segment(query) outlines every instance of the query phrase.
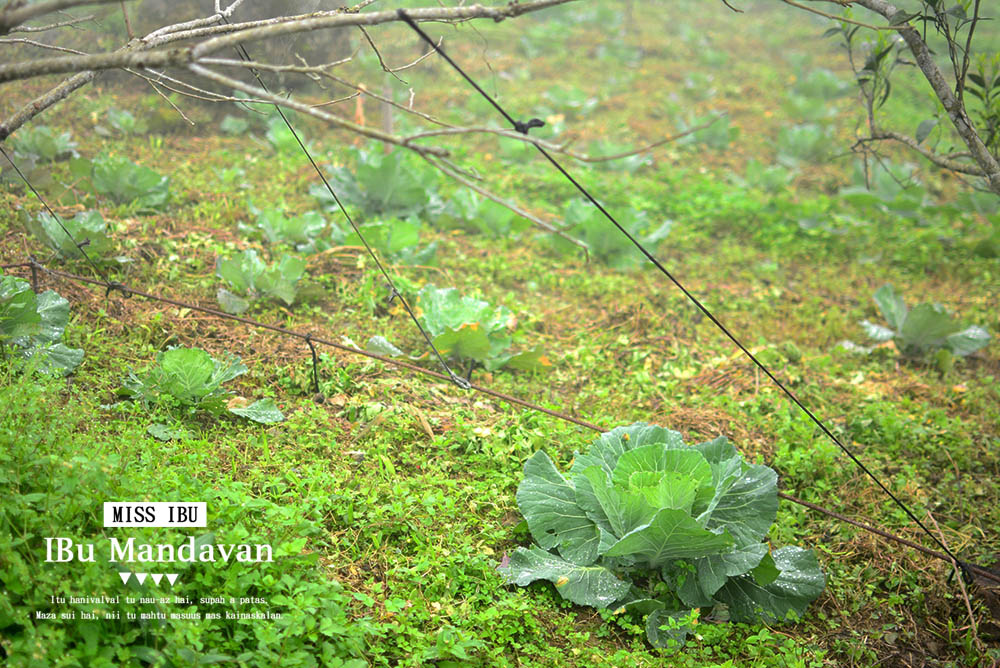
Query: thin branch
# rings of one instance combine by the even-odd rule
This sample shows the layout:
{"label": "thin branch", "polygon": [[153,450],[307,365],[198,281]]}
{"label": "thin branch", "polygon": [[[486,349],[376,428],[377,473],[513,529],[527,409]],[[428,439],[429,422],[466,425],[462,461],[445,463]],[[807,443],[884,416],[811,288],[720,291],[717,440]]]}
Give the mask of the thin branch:
{"label": "thin branch", "polygon": [[255,61],[218,58],[203,58],[198,63],[207,66],[215,66],[236,67],[274,72],[312,73],[319,74],[330,68],[352,61],[353,56],[347,58],[319,65],[279,65]]}
{"label": "thin branch", "polygon": [[275,95],[261,88],[251,86],[240,81],[226,76],[197,64],[192,63],[187,67],[191,72],[199,76],[243,92],[270,103],[279,105],[309,115],[346,130],[384,142],[409,148],[422,155],[425,153],[444,157],[448,155],[448,151],[434,147],[421,147],[408,145],[403,138],[369,127],[359,125],[334,115],[323,112],[306,104],[290,99]]}
{"label": "thin branch", "polygon": [[0,11],[0,35],[7,34],[13,28],[31,19],[68,8],[87,5],[109,4],[120,0],[46,0],[30,4],[16,3],[8,3],[6,8]]}
{"label": "thin branch", "polygon": [[[960,589],[970,621],[973,641],[978,650],[985,656],[985,649],[978,635],[978,626],[964,582],[964,576],[959,567],[958,563],[953,560],[951,561]],[[929,510],[927,514],[933,524],[942,542],[945,543],[945,537],[936,519]]]}
{"label": "thin branch", "polygon": [[379,50],[364,26],[357,26],[362,33],[375,54],[382,68],[385,72],[390,74],[405,85],[409,85],[408,82],[396,75],[393,70],[388,67],[383,58]]}
{"label": "thin branch", "polygon": [[[427,52],[408,64],[392,69],[391,72],[397,72],[406,70],[411,68],[435,53],[436,49],[432,48],[427,51]],[[440,47],[443,42],[444,37],[442,35],[437,42],[436,47]]]}
{"label": "thin branch", "polygon": [[[181,117],[185,121],[192,126],[197,124],[184,114],[184,113],[174,102],[170,100],[168,96],[164,94],[157,83],[151,77],[133,70],[125,70],[130,73],[145,80],[161,98],[175,110]],[[164,85],[162,86],[170,90],[174,90]]]}
{"label": "thin branch", "polygon": [[27,33],[34,32],[42,32],[63,27],[73,26],[94,19],[94,14],[72,19],[47,25],[34,27],[30,26],[19,26],[10,30],[9,33],[18,33],[23,32]]}
{"label": "thin branch", "polygon": [[151,42],[161,37],[179,32],[217,23],[223,18],[229,18],[232,14],[245,0],[235,0],[230,6],[223,10],[217,0],[216,5],[216,13],[211,16],[163,27],[151,33],[144,38],[144,41]]}
{"label": "thin branch", "polygon": [[968,32],[963,57],[963,61],[961,69],[956,81],[956,94],[959,100],[964,103],[964,94],[966,77],[970,63],[970,59],[973,35],[979,22],[980,0],[975,0],[973,17]]}
{"label": "thin branch", "polygon": [[[395,10],[362,14],[326,13],[310,15],[306,18],[286,19],[260,27],[241,30],[210,38],[192,47],[147,50],[127,50],[87,56],[57,57],[0,65],[0,83],[46,74],[122,68],[185,66],[220,50],[235,48],[239,45],[284,35],[349,26],[389,23],[398,21],[399,17]],[[427,8],[409,10],[409,15],[415,20],[464,21],[479,18],[490,18],[497,21],[573,1],[569,0],[536,0],[529,2],[491,7],[484,6]],[[185,32],[172,35],[163,35],[160,40],[179,39]],[[143,46],[149,47],[149,40],[144,37]]]}
{"label": "thin branch", "polygon": [[[898,34],[902,37],[913,54],[917,64],[944,108],[956,131],[969,149],[974,161],[981,169],[989,188],[995,193],[1000,194],[1000,162],[989,151],[971,121],[962,102],[957,98],[938,67],[929,48],[913,25],[905,24],[897,26]],[[885,0],[855,0],[856,3],[889,19],[899,11],[895,6]],[[910,146],[922,152],[921,148]]]}
{"label": "thin branch", "polygon": [[722,116],[717,116],[711,120],[693,127],[683,132],[657,141],[653,143],[639,148],[608,156],[593,156],[588,154],[580,153],[568,149],[566,144],[557,144],[512,130],[489,127],[458,127],[449,125],[444,128],[424,131],[406,137],[406,141],[410,142],[430,137],[447,136],[478,133],[483,134],[492,134],[534,145],[539,146],[549,151],[566,155],[582,162],[593,163],[610,161],[627,157],[654,149],[662,145],[672,142],[708,127],[715,123]]}
{"label": "thin branch", "polygon": [[330,79],[349,88],[353,88],[365,95],[374,99],[390,105],[395,108],[405,112],[419,117],[431,123],[444,127],[455,127],[443,121],[424,112],[417,110],[412,107],[414,93],[411,87],[410,92],[411,94],[408,106],[401,104],[386,96],[381,95],[370,90],[360,84],[353,83],[329,73],[325,75]]}
{"label": "thin branch", "polygon": [[959,162],[937,154],[923,147],[913,138],[897,132],[879,129],[873,132],[871,136],[859,139],[857,143],[864,143],[881,140],[893,140],[903,144],[922,155],[935,165],[954,172],[981,177],[985,176],[985,172],[976,165]]}
{"label": "thin branch", "polygon": [[130,18],[125,5],[125,0],[121,0],[120,3],[122,13],[126,29],[127,35],[130,40],[134,39],[135,35],[134,35],[132,27]]}
{"label": "thin branch", "polygon": [[359,91],[344,97],[331,100],[321,103],[315,103],[308,106],[315,108],[321,108],[338,104],[356,98],[361,95],[361,92]]}
{"label": "thin branch", "polygon": [[[193,57],[198,58],[216,51],[233,47],[237,44],[267,39],[277,36],[337,27],[364,25],[368,26],[395,22],[400,20],[396,10],[359,14],[325,13],[292,21],[283,21],[276,24],[212,38],[195,47]],[[501,6],[440,7],[411,9],[406,12],[415,21],[465,21],[478,18],[488,18],[499,21],[570,2],[575,0],[535,0],[531,2],[513,3]]]}
{"label": "thin branch", "polygon": [[0,124],[0,141],[4,140],[29,120],[44,110],[59,102],[76,90],[89,83],[95,78],[97,73],[93,71],[79,73],[71,77],[44,94],[34,99],[22,107],[12,116]]}
{"label": "thin branch", "polygon": [[26,38],[0,38],[0,44],[4,44],[21,43],[36,47],[80,55],[90,55],[84,52],[70,48],[47,44]]}
{"label": "thin branch", "polygon": [[[270,101],[253,98],[246,98],[227,95],[201,88],[183,80],[155,70],[148,71],[156,77],[155,83],[167,89],[190,98],[216,103],[222,103],[229,102],[245,106],[249,104],[263,104],[270,105]],[[187,88],[189,92],[172,87],[162,81],[169,81],[180,87]]]}
{"label": "thin branch", "polygon": [[781,2],[814,14],[830,19],[844,22],[877,31],[892,30],[897,30],[898,26],[889,25],[885,26],[878,26],[871,24],[861,22],[847,17],[831,14],[815,8],[800,3],[793,0],[781,0]]}

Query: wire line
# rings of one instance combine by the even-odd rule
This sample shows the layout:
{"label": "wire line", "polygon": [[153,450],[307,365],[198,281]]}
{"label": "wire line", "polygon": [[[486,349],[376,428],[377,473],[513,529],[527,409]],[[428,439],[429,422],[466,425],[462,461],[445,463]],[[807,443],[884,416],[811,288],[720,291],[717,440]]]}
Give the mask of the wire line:
{"label": "wire line", "polygon": [[[538,144],[534,144],[535,148],[630,241],[665,276],[789,398],[835,444],[911,518],[950,558],[960,565],[964,563],[940,540],[936,537],[902,500],[898,497],[789,389],[699,300],[639,241],[621,225],[607,209],[548,152]],[[397,9],[398,16],[425,41],[435,49],[453,68],[496,108],[503,117],[519,132],[526,135],[531,127],[537,127],[536,118],[526,123],[517,121],[495,100],[478,85],[443,49],[431,39],[403,9]]]}
{"label": "wire line", "polygon": [[[303,141],[279,105],[275,103],[274,107],[304,154],[360,240],[390,288],[389,302],[398,299],[444,370],[452,383],[465,390],[471,389],[470,382],[454,373],[419,320],[405,297],[397,288],[390,275],[352,217],[348,213],[342,202],[317,164]],[[236,48],[241,59],[248,63],[253,62],[243,44],[237,43]],[[271,93],[256,68],[251,67],[251,71],[260,85],[266,92]],[[223,20],[228,24],[229,20],[222,16]]]}

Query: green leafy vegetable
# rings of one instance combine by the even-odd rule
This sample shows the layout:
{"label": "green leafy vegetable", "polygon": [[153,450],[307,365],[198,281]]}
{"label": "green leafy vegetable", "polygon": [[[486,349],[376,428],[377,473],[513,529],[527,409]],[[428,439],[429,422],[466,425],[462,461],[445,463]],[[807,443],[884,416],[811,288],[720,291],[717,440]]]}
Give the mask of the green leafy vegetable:
{"label": "green leafy vegetable", "polygon": [[590,155],[606,157],[627,154],[622,157],[608,160],[602,160],[592,164],[598,167],[609,170],[614,170],[632,173],[641,168],[652,164],[653,160],[649,152],[632,153],[636,148],[629,144],[624,144],[602,139],[591,143],[588,151]]}
{"label": "green leafy vegetable", "polygon": [[95,127],[95,132],[103,136],[108,137],[116,133],[126,136],[140,134],[147,131],[147,125],[141,120],[136,118],[130,111],[111,108],[107,110],[106,118],[113,131],[99,125]]}
{"label": "green leafy vegetable", "polygon": [[826,159],[830,151],[831,141],[828,130],[825,126],[815,123],[796,124],[780,128],[777,140],[777,160],[788,167],[796,167],[802,163],[819,163]]}
{"label": "green leafy vegetable", "polygon": [[220,128],[224,133],[232,135],[241,135],[247,132],[250,127],[250,123],[244,118],[226,114],[220,124]]}
{"label": "green leafy vegetable", "polygon": [[689,114],[684,118],[675,118],[675,126],[679,135],[715,119],[711,124],[679,138],[676,143],[679,146],[706,146],[715,150],[724,150],[739,136],[739,128],[731,124],[727,115],[716,112],[712,114],[699,117]]}
{"label": "green leafy vegetable", "polygon": [[530,223],[506,207],[486,198],[481,197],[471,190],[458,190],[449,200],[443,211],[435,220],[447,227],[455,227],[482,234],[492,238],[507,238],[518,235],[530,227]]}
{"label": "green leafy vegetable", "polygon": [[[390,153],[355,151],[357,165],[354,170],[344,167],[337,167],[329,170],[331,186],[344,204],[359,208],[365,216],[377,215],[401,217],[417,214],[429,209],[440,208],[440,201],[437,195],[437,175],[430,166],[408,151],[396,150]],[[340,211],[325,186],[314,185],[309,193],[318,198],[329,211]]]}
{"label": "green leafy vegetable", "polygon": [[[550,367],[553,363],[537,348],[517,354],[505,352],[513,344],[509,331],[517,324],[513,314],[504,307],[493,308],[489,303],[467,296],[463,296],[454,288],[438,288],[428,283],[418,294],[415,304],[418,318],[442,356],[456,360],[471,360],[491,371],[506,366],[522,370],[536,370]],[[405,355],[402,351],[382,336],[370,338],[367,347],[370,351],[389,356]]]}
{"label": "green leafy vegetable", "polygon": [[[921,357],[933,352],[943,349],[956,356],[967,356],[989,344],[990,335],[984,328],[974,325],[964,326],[959,323],[939,304],[922,303],[909,311],[902,297],[895,292],[891,285],[886,284],[874,293],[874,300],[887,323],[888,327],[865,320],[860,323],[870,338],[878,344],[893,340],[902,355],[910,357]],[[859,346],[853,347],[865,353],[869,350]]]}
{"label": "green leafy vegetable", "polygon": [[26,281],[15,277],[0,275],[0,351],[11,353],[20,360],[38,358],[38,370],[48,373],[69,374],[83,361],[83,350],[70,348],[60,342],[69,318],[69,303],[52,290],[36,295]]}
{"label": "green leafy vegetable", "polygon": [[255,298],[278,298],[288,305],[293,304],[297,293],[297,283],[303,274],[306,264],[304,260],[285,254],[276,264],[269,266],[259,258],[255,250],[246,250],[234,258],[219,259],[217,263],[217,275],[227,282],[236,293],[221,287],[216,295],[222,308],[230,313],[241,313],[247,310]]}
{"label": "green leafy vegetable", "polygon": [[[260,423],[269,424],[281,421],[284,417],[271,399],[264,399],[244,407],[227,407],[232,393],[221,385],[247,372],[247,367],[241,363],[239,357],[227,353],[220,359],[215,359],[202,349],[177,347],[158,353],[156,364],[142,375],[130,372],[119,392],[124,396],[148,404],[160,404],[181,409],[191,414],[201,410],[217,417],[227,411]],[[157,427],[155,437],[160,438],[165,434]]]}
{"label": "green leafy vegetable", "polygon": [[78,159],[71,162],[71,169],[78,177],[89,179],[97,193],[110,196],[118,204],[135,204],[139,209],[152,210],[159,209],[166,205],[169,195],[169,179],[146,167],[138,165],[121,156],[113,156],[103,153],[89,161]]}
{"label": "green leafy vegetable", "polygon": [[[369,222],[359,225],[360,231],[369,245],[395,262],[410,265],[425,265],[430,263],[436,254],[437,242],[432,242],[421,248],[419,244],[421,223],[415,216],[406,219]],[[354,246],[363,246],[361,239],[353,230],[342,239],[344,244]]]}
{"label": "green leafy vegetable", "polygon": [[[295,135],[281,117],[277,115],[273,115],[267,122],[267,130],[265,136],[277,153],[284,154],[297,154],[301,149]],[[299,136],[302,137],[300,129]],[[285,111],[286,115],[290,112]]]}
{"label": "green leafy vegetable", "polygon": [[280,422],[284,420],[284,417],[272,398],[265,398],[243,407],[230,407],[230,412],[236,415],[247,418],[253,421],[264,424],[271,424]]}
{"label": "green leafy vegetable", "polygon": [[[98,211],[86,211],[77,213],[73,218],[62,218],[62,225],[48,213],[43,211],[34,218],[28,219],[27,226],[33,235],[65,259],[82,259],[84,251],[93,260],[102,260],[113,250],[113,244],[107,232],[107,223]],[[84,244],[82,252],[76,244]]]}
{"label": "green leafy vegetable", "polygon": [[70,133],[66,132],[57,134],[47,126],[41,125],[22,128],[12,135],[11,140],[18,155],[25,158],[32,158],[39,162],[50,162],[76,156],[76,143],[72,141]]}
{"label": "green leafy vegetable", "polygon": [[[263,239],[270,244],[285,244],[294,246],[297,251],[309,253],[317,252],[329,248],[331,239],[337,242],[343,241],[343,232],[328,222],[323,215],[315,211],[310,211],[297,216],[287,216],[282,208],[271,208],[259,209],[251,205],[249,210],[257,217],[252,225],[240,224],[239,229],[250,236]],[[321,237],[326,231],[333,233],[325,239]]]}
{"label": "green leafy vegetable", "polygon": [[869,211],[873,208],[897,216],[918,220],[929,200],[926,187],[922,186],[915,178],[916,167],[909,163],[898,165],[888,161],[875,161],[866,166],[860,159],[853,166],[852,185],[839,190],[838,195],[842,200],[860,209]]}
{"label": "green leafy vegetable", "polygon": [[[564,215],[566,224],[564,231],[586,243],[591,253],[603,262],[615,268],[622,269],[636,266],[643,257],[635,247],[595,206],[584,200],[572,200],[568,206]],[[625,229],[645,245],[653,247],[667,237],[672,226],[672,221],[666,221],[652,229],[645,211],[627,210],[616,217]],[[552,241],[558,248],[567,251],[577,248],[559,236],[551,236]]]}
{"label": "green leafy vegetable", "polygon": [[791,546],[771,552],[765,538],[777,514],[777,475],[768,466],[748,464],[724,437],[692,446],[685,445],[679,433],[658,426],[639,423],[600,435],[585,453],[576,453],[568,474],[562,474],[542,450],[527,460],[516,499],[536,545],[516,549],[498,568],[508,582],[523,586],[537,580],[550,580],[563,597],[580,605],[627,610],[648,615],[647,636],[656,647],[683,640],[684,628],[660,629],[687,609],[725,605],[733,621],[780,620],[799,617],[824,588],[824,577],[812,552]]}

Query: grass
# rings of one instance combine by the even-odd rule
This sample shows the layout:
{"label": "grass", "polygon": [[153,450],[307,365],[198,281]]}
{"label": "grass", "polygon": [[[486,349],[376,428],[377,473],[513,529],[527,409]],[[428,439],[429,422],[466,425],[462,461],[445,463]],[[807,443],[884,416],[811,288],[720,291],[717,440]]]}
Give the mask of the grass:
{"label": "grass", "polygon": [[[225,656],[252,665],[385,665],[752,666],[984,665],[997,654],[1000,631],[981,594],[973,598],[978,642],[948,566],[783,501],[771,539],[818,550],[828,588],[800,623],[770,626],[701,622],[683,651],[669,656],[648,646],[639,621],[566,604],[551,586],[505,587],[494,570],[504,553],[528,541],[514,499],[523,460],[542,447],[563,467],[594,436],[585,429],[321,347],[320,404],[313,400],[309,351],[303,343],[161,303],[105,297],[102,290],[42,277],[73,304],[65,343],[86,350],[85,362],[70,380],[44,380],[0,363],[0,452],[4,458],[0,577],[0,649],[14,665],[197,665]],[[750,158],[775,165],[782,129],[802,122],[783,90],[821,66],[850,81],[843,54],[814,40],[823,27],[786,11],[753,4],[745,16],[716,9],[630,20],[606,2],[455,33],[449,50],[519,115],[556,104],[545,94],[554,82],[597,105],[587,114],[567,110],[564,126],[584,145],[603,138],[640,145],[669,134],[678,120],[722,110],[738,133],[726,149],[711,141],[666,146],[635,172],[571,166],[611,209],[642,208],[653,222],[675,221],[657,256],[911,505],[932,513],[950,547],[972,562],[994,564],[1000,551],[1000,398],[996,344],[942,372],[933,364],[901,360],[891,348],[860,358],[835,346],[842,339],[862,340],[859,320],[879,317],[870,295],[883,283],[893,283],[912,302],[941,301],[967,321],[997,330],[997,260],[971,252],[997,226],[997,215],[939,208],[959,200],[960,183],[922,167],[917,171],[931,201],[915,219],[846,202],[836,193],[853,180],[853,156],[844,155],[860,112],[842,97],[824,126],[833,160],[812,162],[804,149],[790,185],[772,190],[736,184]],[[550,373],[475,372],[478,382],[609,427],[644,420],[680,430],[689,442],[725,433],[748,458],[775,467],[787,492],[921,541],[919,531],[676,292],[647,266],[619,272],[561,251],[544,236],[497,240],[437,228],[427,215],[420,242],[439,242],[434,266],[393,266],[402,284],[452,286],[516,313],[520,350],[540,342],[556,365]],[[214,307],[216,259],[253,246],[236,228],[255,219],[248,208],[284,201],[290,215],[318,207],[307,191],[316,179],[299,156],[277,152],[264,139],[265,125],[249,115],[254,135],[227,136],[216,128],[228,109],[192,106],[200,125],[149,117],[151,133],[104,138],[91,131],[109,109],[146,109],[144,95],[131,83],[85,89],[42,119],[60,132],[69,130],[85,159],[106,150],[169,175],[171,200],[159,213],[115,203],[78,186],[65,161],[46,166],[45,194],[65,212],[99,207],[127,264],[116,271],[129,286]],[[277,554],[276,563],[191,565],[171,595],[264,597],[283,620],[145,623],[25,619],[36,610],[59,609],[48,596],[122,591],[116,572],[105,564],[42,564],[43,535],[94,541],[121,535],[100,526],[101,501],[204,499],[216,543],[268,542]],[[274,396],[289,420],[268,429],[232,419],[184,418],[187,437],[165,443],[148,436],[149,423],[179,421],[166,409],[117,402],[125,368],[144,369],[170,344],[238,353],[250,371],[232,384],[241,396]],[[336,248],[309,256],[300,302],[257,306],[255,318],[337,340],[383,335],[408,350],[421,350],[419,336],[359,249]],[[574,194],[556,173],[485,136],[452,143],[456,161],[482,172],[492,188],[557,221]],[[423,105],[446,120],[480,124],[494,117],[442,64],[405,72]],[[19,262],[42,246],[24,232],[19,215],[40,208],[22,189],[0,189],[0,262]],[[349,137],[297,120],[326,162],[342,164]],[[919,122],[918,95],[904,95],[889,117]],[[406,46],[389,44],[390,28],[381,28],[385,59],[408,63]],[[190,531],[128,530],[167,542],[186,539]],[[374,78],[378,61],[362,54],[350,75]],[[214,176],[238,164],[245,191]],[[258,246],[266,258],[283,250]]]}

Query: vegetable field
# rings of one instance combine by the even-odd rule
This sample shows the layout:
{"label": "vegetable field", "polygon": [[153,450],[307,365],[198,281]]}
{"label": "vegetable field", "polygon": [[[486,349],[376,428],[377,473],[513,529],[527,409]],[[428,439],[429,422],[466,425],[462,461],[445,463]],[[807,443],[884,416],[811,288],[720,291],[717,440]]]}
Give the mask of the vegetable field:
{"label": "vegetable field", "polygon": [[[997,666],[1000,659],[1000,200],[976,166],[894,29],[917,14],[868,31],[876,13],[809,1],[839,21],[775,0],[705,1],[510,3],[508,17],[421,18],[419,2],[363,2],[349,11],[301,5],[347,17],[407,7],[432,43],[396,17],[232,44],[182,64],[130,42],[188,11],[221,26],[264,17],[271,3],[223,11],[149,0],[78,7],[36,20],[67,24],[46,32],[6,32],[11,10],[0,6],[0,123],[71,75],[58,60],[132,46],[136,62],[112,64],[79,89],[0,140],[0,660],[9,666],[795,666]],[[1000,147],[1000,27],[983,18],[969,49],[967,105],[988,153]],[[205,502],[207,521],[199,526],[108,526],[105,502]],[[959,35],[981,9],[974,0],[947,10]],[[10,63],[50,58],[40,76],[14,80]],[[875,142],[870,114],[914,139]],[[628,236],[663,264],[661,274]],[[133,537],[138,560],[120,545]]]}

